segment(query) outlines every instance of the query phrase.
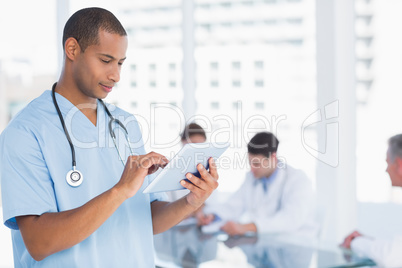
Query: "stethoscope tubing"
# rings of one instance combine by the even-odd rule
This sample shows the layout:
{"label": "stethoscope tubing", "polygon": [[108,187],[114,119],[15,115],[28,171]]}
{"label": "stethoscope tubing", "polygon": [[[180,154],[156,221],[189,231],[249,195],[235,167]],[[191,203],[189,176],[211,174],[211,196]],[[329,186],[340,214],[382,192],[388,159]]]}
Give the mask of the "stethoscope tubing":
{"label": "stethoscope tubing", "polygon": [[69,145],[71,149],[72,157],[72,166],[74,170],[76,166],[75,150],[69,134],[67,129],[62,115],[60,109],[56,100],[55,93],[55,88],[57,84],[58,83],[54,83],[52,87],[52,98],[60,120],[65,134],[68,141]]}
{"label": "stethoscope tubing", "polygon": [[[70,147],[72,156],[72,165],[73,169],[67,173],[66,179],[69,185],[75,187],[79,186],[82,182],[83,177],[80,171],[76,170],[76,158],[74,146],[71,139],[64,120],[57,102],[55,94],[55,90],[57,83],[54,83],[52,87],[52,96],[53,102],[57,112],[64,131],[66,137]],[[105,104],[101,99],[98,99],[103,106],[106,112],[110,119],[108,126],[109,132],[112,138],[113,142],[123,166],[125,166],[123,158],[117,145],[116,138],[113,127],[113,123],[115,123],[119,126],[124,130],[124,134],[130,150],[131,155],[134,154],[130,145],[131,145],[127,129],[126,128],[121,121],[113,117],[113,116]],[[71,177],[72,174],[77,174],[77,172],[80,176],[78,180]]]}

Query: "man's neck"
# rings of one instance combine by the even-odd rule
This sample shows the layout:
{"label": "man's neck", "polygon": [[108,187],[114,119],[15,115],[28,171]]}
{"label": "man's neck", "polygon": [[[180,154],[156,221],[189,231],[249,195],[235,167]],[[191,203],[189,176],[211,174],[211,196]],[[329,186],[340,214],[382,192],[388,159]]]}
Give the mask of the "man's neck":
{"label": "man's neck", "polygon": [[69,83],[61,77],[56,86],[55,91],[64,97],[68,100],[82,112],[96,127],[97,119],[97,99],[86,96],[79,90],[75,84]]}
{"label": "man's neck", "polygon": [[266,178],[272,177],[270,176],[276,171],[277,167],[275,165],[275,168],[268,171],[265,175]]}
{"label": "man's neck", "polygon": [[68,81],[65,79],[63,79],[63,75],[57,83],[55,91],[70,101],[73,105],[77,106],[84,105],[88,106],[88,104],[97,104],[97,102],[96,98],[94,98],[87,96],[80,90],[78,88],[76,84]]}

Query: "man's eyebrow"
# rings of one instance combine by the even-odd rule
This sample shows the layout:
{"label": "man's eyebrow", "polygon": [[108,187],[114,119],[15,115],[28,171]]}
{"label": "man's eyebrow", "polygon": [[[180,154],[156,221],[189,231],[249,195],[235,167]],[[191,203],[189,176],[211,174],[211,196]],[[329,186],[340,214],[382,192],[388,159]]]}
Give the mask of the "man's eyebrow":
{"label": "man's eyebrow", "polygon": [[[117,59],[116,58],[108,54],[98,53],[99,55],[104,56],[113,60]],[[118,61],[123,60],[124,61],[127,57],[125,57],[121,59]]]}

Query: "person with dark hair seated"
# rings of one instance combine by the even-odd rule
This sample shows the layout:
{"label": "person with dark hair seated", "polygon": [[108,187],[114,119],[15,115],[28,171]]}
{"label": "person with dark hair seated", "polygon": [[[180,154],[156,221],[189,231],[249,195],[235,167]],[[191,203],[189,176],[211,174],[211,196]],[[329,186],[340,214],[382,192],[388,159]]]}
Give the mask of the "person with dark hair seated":
{"label": "person with dark hair seated", "polygon": [[205,214],[199,217],[200,225],[207,225],[219,218],[221,223],[221,230],[232,236],[245,234],[249,232],[266,233],[296,233],[315,236],[317,232],[317,225],[315,221],[315,198],[310,181],[302,171],[295,169],[278,159],[277,152],[279,141],[271,132],[262,132],[255,135],[248,144],[248,155],[251,168],[239,190],[232,195],[224,204],[213,206],[207,206],[203,209]]}

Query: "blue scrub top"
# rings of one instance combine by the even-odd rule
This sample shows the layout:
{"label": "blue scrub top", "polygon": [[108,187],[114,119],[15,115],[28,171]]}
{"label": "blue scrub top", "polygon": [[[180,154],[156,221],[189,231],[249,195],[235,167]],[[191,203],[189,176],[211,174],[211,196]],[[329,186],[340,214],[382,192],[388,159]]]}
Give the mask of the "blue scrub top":
{"label": "blue scrub top", "polygon": [[[109,133],[108,126],[109,118],[102,105],[98,102],[96,126],[70,102],[61,95],[55,94],[75,149],[77,169],[82,172],[84,180],[79,187],[72,187],[66,183],[66,175],[72,168],[72,158],[70,148],[52,100],[51,91],[45,91],[42,95],[26,106],[10,123],[0,137],[0,176],[2,195],[4,224],[12,230],[12,235],[15,267],[154,267],[152,222],[149,202],[165,199],[163,195],[148,195],[141,192],[149,183],[147,176],[142,187],[135,196],[125,201],[102,226],[82,242],[70,248],[54,254],[39,262],[35,261],[29,254],[23,242],[14,217],[24,215],[40,215],[47,212],[59,212],[76,208],[113,187],[119,180],[124,168]],[[132,148],[135,154],[145,154],[140,128],[134,116],[110,104],[109,109],[115,118],[119,119],[128,130]],[[130,152],[127,142],[120,128],[116,128],[117,142],[125,163]]]}

